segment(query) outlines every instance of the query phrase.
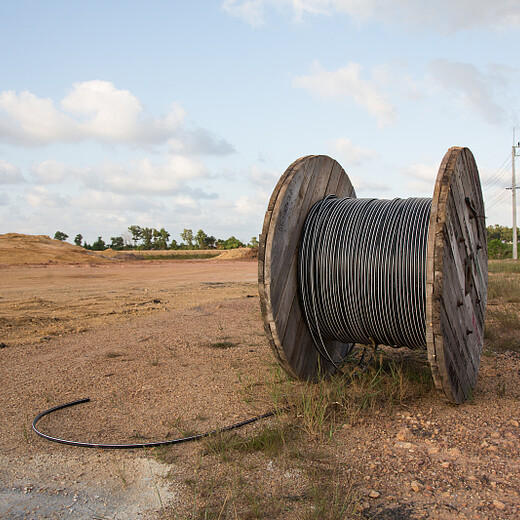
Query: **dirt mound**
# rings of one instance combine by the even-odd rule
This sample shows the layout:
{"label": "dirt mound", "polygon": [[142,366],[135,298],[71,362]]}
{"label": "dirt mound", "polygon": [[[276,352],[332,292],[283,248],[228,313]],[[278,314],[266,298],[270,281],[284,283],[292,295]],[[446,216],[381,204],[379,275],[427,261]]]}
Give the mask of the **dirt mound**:
{"label": "dirt mound", "polygon": [[0,265],[45,264],[72,264],[95,263],[104,263],[112,261],[109,258],[100,256],[86,250],[82,247],[52,239],[45,235],[27,235],[16,233],[8,233],[0,236]]}
{"label": "dirt mound", "polygon": [[258,251],[257,248],[243,247],[245,248],[241,248],[226,250],[222,251],[219,255],[211,259],[212,261],[229,260],[249,260],[257,258]]}
{"label": "dirt mound", "polygon": [[125,252],[116,250],[110,248],[100,251],[92,251],[91,253],[95,254],[96,256],[111,259],[123,260],[127,259],[128,255],[125,255]]}

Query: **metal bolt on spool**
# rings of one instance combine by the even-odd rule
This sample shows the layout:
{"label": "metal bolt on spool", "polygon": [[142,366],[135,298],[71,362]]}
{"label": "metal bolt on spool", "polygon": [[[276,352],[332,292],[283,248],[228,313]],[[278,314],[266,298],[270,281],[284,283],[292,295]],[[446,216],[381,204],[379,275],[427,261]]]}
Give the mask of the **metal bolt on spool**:
{"label": "metal bolt on spool", "polygon": [[282,175],[269,201],[259,245],[259,290],[264,326],[271,347],[279,363],[291,376],[306,380],[314,380],[322,374],[335,372],[350,352],[354,343],[366,343],[368,339],[382,344],[426,349],[436,387],[453,403],[462,403],[467,399],[476,383],[482,350],[487,290],[487,250],[484,206],[478,170],[472,153],[468,148],[453,147],[448,150],[440,165],[432,198],[395,200],[357,199],[351,181],[339,163],[326,156],[307,156],[297,160]]}

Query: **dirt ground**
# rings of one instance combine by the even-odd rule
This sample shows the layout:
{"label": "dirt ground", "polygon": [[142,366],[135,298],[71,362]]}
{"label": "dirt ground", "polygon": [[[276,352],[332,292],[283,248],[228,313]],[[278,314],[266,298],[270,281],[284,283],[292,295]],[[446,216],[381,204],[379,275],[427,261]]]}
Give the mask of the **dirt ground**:
{"label": "dirt ground", "polygon": [[[0,410],[0,519],[100,519],[123,520],[165,518],[343,518],[329,513],[321,515],[312,494],[310,475],[318,476],[326,487],[342,489],[347,481],[355,499],[354,518],[391,519],[511,519],[520,518],[520,356],[518,351],[489,352],[484,356],[474,398],[462,406],[449,405],[433,391],[398,406],[363,415],[356,423],[346,423],[327,439],[300,438],[299,456],[256,451],[252,456],[236,452],[236,461],[211,454],[199,441],[167,450],[108,451],[71,447],[45,441],[30,431],[34,415],[52,406],[88,396],[92,401],[43,419],[39,428],[55,436],[92,442],[139,442],[143,440],[163,440],[184,434],[205,431],[261,413],[272,407],[273,382],[280,378],[263,333],[256,286],[257,262],[195,260],[87,265],[10,266],[0,269]],[[231,492],[224,493],[214,516],[204,514],[208,500],[199,490],[215,480],[224,482],[231,474],[242,487],[249,508],[230,511]],[[246,428],[244,435],[259,433],[265,427],[258,423]],[[298,419],[288,414],[283,419],[287,424]],[[273,418],[264,423],[275,426]]]}

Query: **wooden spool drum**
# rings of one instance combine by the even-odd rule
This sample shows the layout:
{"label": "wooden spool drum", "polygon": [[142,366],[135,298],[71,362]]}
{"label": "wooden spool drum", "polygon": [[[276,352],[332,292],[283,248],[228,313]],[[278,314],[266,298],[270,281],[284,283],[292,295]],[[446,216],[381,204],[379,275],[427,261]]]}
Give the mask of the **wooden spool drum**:
{"label": "wooden spool drum", "polygon": [[[483,334],[487,293],[487,246],[484,207],[478,171],[473,155],[468,148],[452,147],[445,155],[439,169],[434,190],[428,236],[426,276],[426,333],[428,357],[436,386],[451,402],[462,403],[467,399],[476,383],[483,344]],[[357,197],[347,174],[339,164],[328,156],[304,156],[289,166],[274,189],[265,216],[259,247],[259,292],[265,331],[272,349],[280,364],[291,376],[306,380],[315,380],[323,374],[332,374],[335,370],[334,365],[320,357],[314,345],[301,308],[298,294],[297,263],[299,240],[306,217],[313,204],[331,193],[340,197]],[[350,347],[335,340],[326,340],[327,349],[336,363],[342,363]]]}

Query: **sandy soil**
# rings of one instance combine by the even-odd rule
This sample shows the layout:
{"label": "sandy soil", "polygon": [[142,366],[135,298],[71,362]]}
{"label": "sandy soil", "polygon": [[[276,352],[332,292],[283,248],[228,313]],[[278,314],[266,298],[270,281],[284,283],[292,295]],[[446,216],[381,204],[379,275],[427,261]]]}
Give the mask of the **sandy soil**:
{"label": "sandy soil", "polygon": [[110,262],[110,259],[86,250],[78,246],[52,239],[45,235],[27,235],[15,233],[0,234],[0,265],[49,264],[60,264],[64,263],[77,264],[100,264]]}
{"label": "sandy soil", "polygon": [[[175,512],[193,511],[193,490],[186,482],[199,478],[203,469],[218,479],[226,468],[220,459],[202,458],[198,442],[170,449],[170,465],[159,462],[156,451],[112,452],[69,447],[41,440],[29,428],[35,414],[54,405],[89,396],[92,401],[41,420],[40,429],[69,439],[104,442],[134,442],[138,440],[162,440],[191,432],[204,431],[258,414],[273,406],[270,395],[275,365],[263,333],[256,286],[256,261],[219,262],[199,261],[89,265],[12,266],[0,269],[0,384],[0,519],[132,519],[178,518]],[[340,469],[341,479],[351,481],[359,498],[358,517],[389,519],[515,519],[520,517],[520,356],[517,351],[484,355],[474,399],[460,407],[449,405],[434,392],[398,407],[380,410],[355,424],[345,424],[329,441],[301,447],[310,458],[297,467],[289,460],[261,454],[243,466],[240,478],[264,496],[267,504],[282,488],[283,518],[300,519],[308,496],[304,466],[324,465],[310,456],[317,448]]]}
{"label": "sandy soil", "polygon": [[[0,429],[0,483],[0,518],[31,518],[61,518],[73,512],[76,519],[93,518],[93,514],[133,520],[138,513],[147,518],[149,508],[159,509],[162,501],[181,500],[160,478],[168,470],[140,454],[103,452],[88,452],[45,442],[30,432],[30,423],[36,413],[56,404],[88,396],[93,402],[68,413],[42,420],[42,427],[59,436],[110,442],[134,442],[138,439],[163,439],[179,433],[179,423],[203,430],[254,412],[253,407],[243,407],[237,392],[239,378],[270,362],[259,327],[251,324],[259,320],[256,297],[256,262],[178,261],[143,265],[17,267],[3,268],[0,307],[1,324],[0,377],[2,383]],[[232,337],[233,348],[225,350],[213,347],[215,342],[228,341]]]}

